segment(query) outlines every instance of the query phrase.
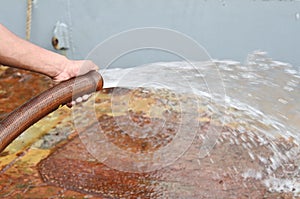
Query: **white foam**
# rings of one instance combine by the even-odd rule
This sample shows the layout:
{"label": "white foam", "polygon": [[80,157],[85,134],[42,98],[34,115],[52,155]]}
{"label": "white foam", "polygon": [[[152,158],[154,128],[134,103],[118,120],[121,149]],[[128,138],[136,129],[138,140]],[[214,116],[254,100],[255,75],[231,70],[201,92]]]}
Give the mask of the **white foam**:
{"label": "white foam", "polygon": [[295,196],[299,196],[300,192],[300,182],[297,181],[297,179],[288,179],[282,178],[270,177],[270,178],[263,180],[263,182],[268,189],[272,192],[282,192],[291,193],[289,192],[293,191]]}

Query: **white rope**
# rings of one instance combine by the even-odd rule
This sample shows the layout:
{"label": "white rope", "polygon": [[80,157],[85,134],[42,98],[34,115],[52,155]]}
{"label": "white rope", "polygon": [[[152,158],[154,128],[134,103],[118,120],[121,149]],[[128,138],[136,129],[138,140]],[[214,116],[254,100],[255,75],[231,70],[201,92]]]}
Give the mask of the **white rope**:
{"label": "white rope", "polygon": [[[71,1],[69,0],[67,0],[67,18],[68,22],[69,36],[70,51],[71,55],[69,55],[69,57],[74,58],[73,55],[74,57],[74,49],[73,40],[73,36],[72,32],[73,34],[72,22],[71,7]],[[67,56],[67,52],[66,55],[64,56]]]}
{"label": "white rope", "polygon": [[27,10],[26,15],[27,13],[26,18],[26,39],[29,40],[30,40],[31,31],[31,27],[32,13],[32,0],[27,0]]}

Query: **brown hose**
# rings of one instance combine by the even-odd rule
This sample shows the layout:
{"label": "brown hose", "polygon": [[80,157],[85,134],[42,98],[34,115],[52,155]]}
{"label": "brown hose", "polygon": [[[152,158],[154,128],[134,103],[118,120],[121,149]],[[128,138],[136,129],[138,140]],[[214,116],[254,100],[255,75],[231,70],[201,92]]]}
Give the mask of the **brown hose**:
{"label": "brown hose", "polygon": [[97,71],[93,71],[84,75],[68,80],[57,85],[45,91],[19,107],[8,115],[7,117],[0,122],[0,153],[16,138],[24,131],[36,122],[48,114],[55,110],[60,106],[72,101],[72,97],[74,99],[85,94],[90,93],[102,89],[103,85],[103,81],[101,76]]}

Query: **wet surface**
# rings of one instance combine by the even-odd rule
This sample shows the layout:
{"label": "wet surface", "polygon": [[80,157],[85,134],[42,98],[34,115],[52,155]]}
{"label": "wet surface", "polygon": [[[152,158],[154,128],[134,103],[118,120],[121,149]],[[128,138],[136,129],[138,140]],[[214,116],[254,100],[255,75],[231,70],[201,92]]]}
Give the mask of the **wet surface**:
{"label": "wet surface", "polygon": [[[266,101],[262,100],[264,95],[274,95],[268,91],[264,93],[260,90],[259,81],[271,88],[275,80],[259,71],[262,77],[251,78],[246,70],[234,63],[219,62],[226,85],[232,82],[231,78],[240,79],[239,75],[246,77],[236,87],[227,88],[232,100],[242,98],[250,104],[256,101],[262,113],[236,103],[221,104],[205,96],[196,96],[185,93],[178,94],[166,89],[152,88],[122,88],[106,89],[94,95],[86,102],[76,105],[72,110],[63,107],[43,119],[29,129],[3,152],[0,157],[0,197],[5,198],[298,198],[300,193],[299,150],[297,128],[298,108],[293,100],[298,90],[298,85],[289,83],[289,89],[283,84],[289,98],[279,95],[281,91],[275,92],[283,99],[287,99],[288,103],[273,97]],[[0,71],[2,96],[1,106],[2,116],[34,95],[27,90],[26,100],[21,97],[11,98],[19,95],[24,85],[16,89],[20,81],[18,71]],[[38,87],[31,90],[41,91],[49,86],[49,81],[41,76],[36,76],[26,72],[29,77],[27,81]],[[282,125],[277,117],[269,117],[272,111],[264,102],[278,106],[277,114],[283,114],[292,120],[290,124]],[[155,166],[162,157],[173,157],[161,168],[144,172],[145,165]],[[243,89],[242,83],[257,85],[248,90],[248,96],[241,94]],[[259,61],[252,60],[253,67],[264,66],[269,61],[265,59],[262,66]],[[293,106],[294,112],[284,113],[286,105]],[[185,139],[181,139],[182,132],[188,133],[190,129],[192,133]],[[188,146],[171,145],[179,140]],[[285,68],[279,63],[276,72]],[[111,155],[120,151],[125,154],[117,156]],[[250,67],[250,73],[255,76],[255,70]],[[288,80],[298,81],[298,75]],[[281,77],[289,77],[289,73],[283,73]],[[186,121],[185,129],[179,126]],[[127,172],[134,167],[137,172]],[[208,154],[205,147],[212,147]],[[244,71],[233,74],[232,70]],[[183,120],[187,116],[191,122]],[[258,88],[260,95],[255,94]],[[207,144],[207,140],[214,141]],[[119,149],[114,152],[113,147]],[[117,161],[118,157],[124,161]],[[231,76],[238,73],[237,77]],[[277,77],[281,81],[287,81]]]}
{"label": "wet surface", "polygon": [[[215,125],[210,120],[209,111],[203,112],[196,138],[188,151],[172,164],[161,169],[151,172],[134,173],[116,170],[98,161],[95,157],[90,155],[85,146],[77,136],[52,154],[38,165],[43,180],[48,183],[84,193],[111,198],[119,197],[132,198],[238,198],[271,198],[275,197],[294,198],[294,192],[298,189],[297,184],[289,190],[280,183],[276,184],[276,180],[281,181],[284,177],[287,181],[300,178],[293,173],[294,158],[298,155],[298,148],[294,142],[280,137],[275,139],[260,135],[256,131],[246,129],[242,131],[235,129],[233,124],[224,125],[214,148],[209,155],[199,159],[199,152],[209,128]],[[143,142],[125,132],[131,132],[135,130],[132,126],[123,128],[115,124],[117,120],[122,124],[122,120],[127,120],[125,116],[111,117],[111,106],[107,106],[108,101],[102,99],[111,99],[101,94],[96,95],[96,107],[102,110],[107,107],[106,113],[98,117],[101,128],[97,132],[106,134],[109,141],[122,148],[139,153],[150,153],[158,148],[144,147]],[[133,123],[144,126],[151,123],[145,114],[141,114],[141,108],[137,109],[132,108],[129,115]],[[147,139],[142,139],[147,146],[157,142],[152,135]],[[175,124],[169,132],[157,131],[161,134],[172,137],[172,130],[177,129]],[[269,186],[274,186],[274,189],[282,189],[282,193],[270,191]],[[143,90],[139,89],[129,92],[132,97]],[[88,125],[92,129],[97,128],[97,125]],[[143,107],[145,113],[148,107]],[[141,99],[131,97],[137,101]],[[166,145],[159,145],[158,149]],[[152,120],[154,125],[157,120]],[[91,130],[86,128],[85,132]],[[162,91],[157,89],[157,93]],[[127,130],[131,127],[132,131]],[[128,94],[128,90],[124,93]]]}
{"label": "wet surface", "polygon": [[[145,151],[149,152],[157,149],[166,145],[171,142],[176,133],[176,126],[180,124],[172,122],[168,122],[164,127],[166,128],[161,129],[159,128],[161,123],[160,119],[156,118],[151,118],[147,117],[142,113],[134,113],[130,112],[130,118],[141,128],[145,130],[143,131],[136,132],[137,130],[134,125],[133,127],[128,126],[124,129],[121,125],[125,125],[127,121],[127,117],[121,116],[116,116],[116,117],[105,115],[101,116],[98,118],[101,130],[105,135],[108,139],[108,141],[112,143],[117,146],[123,150],[127,150],[136,153],[140,153]],[[144,134],[145,138],[131,136],[125,131],[135,134]]]}
{"label": "wet surface", "polygon": [[159,197],[162,191],[157,190],[156,185],[159,178],[159,173],[154,172],[150,173],[131,173],[118,171],[110,168],[100,163],[92,156],[88,153],[81,141],[77,136],[66,145],[56,151],[48,158],[39,163],[38,168],[44,181],[50,184],[77,191],[84,193],[101,196],[107,198],[120,198],[124,197],[129,198],[155,198]]}

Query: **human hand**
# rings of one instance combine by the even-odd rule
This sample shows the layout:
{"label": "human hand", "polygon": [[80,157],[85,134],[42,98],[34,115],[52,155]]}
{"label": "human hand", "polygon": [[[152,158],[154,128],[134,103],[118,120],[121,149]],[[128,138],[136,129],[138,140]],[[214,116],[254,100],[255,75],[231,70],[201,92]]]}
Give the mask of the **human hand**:
{"label": "human hand", "polygon": [[[99,69],[97,65],[95,65],[92,61],[86,60],[67,60],[65,64],[62,66],[63,70],[55,76],[52,78],[55,83],[58,83],[80,75],[83,75],[93,70],[97,70]],[[70,108],[76,104],[80,103],[84,101],[87,101],[91,95],[92,94],[87,94],[80,97],[79,97],[71,102],[66,104],[69,108]]]}
{"label": "human hand", "polygon": [[99,68],[98,66],[91,61],[89,60],[66,60],[66,61],[61,67],[62,69],[63,70],[53,77],[52,78],[54,82],[58,83],[80,75],[83,75],[93,70],[98,70]]}

